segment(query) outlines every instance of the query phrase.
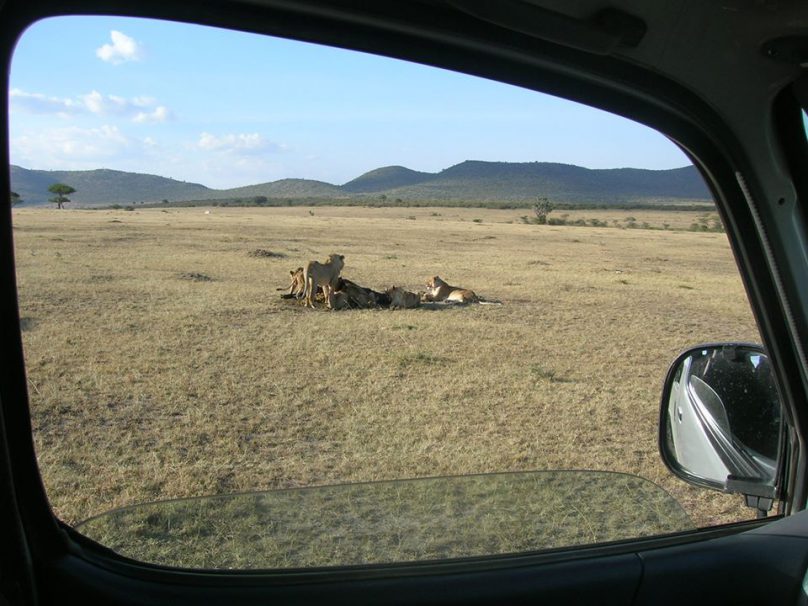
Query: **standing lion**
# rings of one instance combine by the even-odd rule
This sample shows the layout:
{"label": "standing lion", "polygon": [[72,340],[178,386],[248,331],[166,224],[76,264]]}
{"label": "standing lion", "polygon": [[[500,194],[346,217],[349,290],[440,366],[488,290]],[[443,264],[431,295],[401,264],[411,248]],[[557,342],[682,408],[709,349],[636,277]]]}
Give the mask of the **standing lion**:
{"label": "standing lion", "polygon": [[329,309],[333,309],[333,294],[336,288],[340,273],[344,265],[344,255],[330,254],[326,263],[321,263],[317,261],[310,261],[307,265],[304,271],[304,290],[305,304],[314,308],[314,299],[318,287],[322,288],[326,303]]}

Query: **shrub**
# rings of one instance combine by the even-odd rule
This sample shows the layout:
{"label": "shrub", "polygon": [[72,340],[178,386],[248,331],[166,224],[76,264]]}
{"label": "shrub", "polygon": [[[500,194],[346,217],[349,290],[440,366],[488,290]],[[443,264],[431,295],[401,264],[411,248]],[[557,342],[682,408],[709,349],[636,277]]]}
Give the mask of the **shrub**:
{"label": "shrub", "polygon": [[547,220],[548,216],[555,208],[548,198],[538,198],[536,203],[533,206],[533,210],[536,216],[535,218],[537,224],[543,225],[547,224]]}

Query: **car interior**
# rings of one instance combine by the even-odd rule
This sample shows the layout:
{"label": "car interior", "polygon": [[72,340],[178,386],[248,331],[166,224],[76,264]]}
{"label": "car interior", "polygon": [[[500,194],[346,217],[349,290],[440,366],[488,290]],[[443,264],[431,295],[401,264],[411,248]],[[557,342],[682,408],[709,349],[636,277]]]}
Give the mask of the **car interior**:
{"label": "car interior", "polygon": [[[215,62],[232,36],[302,54],[332,71],[331,98],[360,108],[359,97],[338,96],[366,76],[340,71],[343,54],[377,62],[394,78],[445,78],[455,95],[439,122],[482,102],[462,95],[495,85],[530,97],[544,95],[631,121],[664,139],[696,172],[710,205],[678,227],[643,225],[640,211],[625,207],[602,223],[590,221],[600,202],[583,212],[560,203],[540,225],[527,216],[539,206],[408,205],[404,188],[340,207],[284,194],[270,204],[253,189],[238,193],[240,204],[174,204],[167,199],[79,210],[7,200],[0,219],[0,528],[0,602],[4,604],[254,604],[258,603],[443,604],[808,604],[808,355],[808,231],[804,206],[808,196],[808,5],[790,0],[661,1],[457,0],[145,0],[0,0],[0,46],[5,67],[2,188],[16,193],[23,118],[29,110],[32,124],[60,124],[83,111],[67,93],[27,90],[24,60],[57,61],[37,54],[36,36],[100,17],[154,26],[154,38],[198,30],[211,34],[201,69],[240,72]],[[402,279],[422,289],[427,270],[412,259],[429,254],[426,239],[458,252],[431,265],[450,283],[489,271],[476,251],[525,255],[493,279],[447,312],[421,294],[422,310],[308,310],[294,297],[296,265],[340,251],[347,275],[380,291]],[[474,338],[487,330],[499,358],[479,353],[486,345],[429,349],[441,321]],[[217,137],[214,120],[196,130],[192,153],[219,152],[227,171],[225,145],[255,146],[257,139]],[[158,102],[101,90],[133,129]],[[278,425],[277,435],[247,417],[275,406],[314,434]],[[159,395],[180,400],[154,438],[150,407]],[[171,70],[141,80],[144,91],[161,80],[189,87],[202,84]],[[440,378],[439,407],[417,416],[429,383]],[[227,356],[253,347],[266,363],[239,366]],[[204,243],[213,251],[209,265],[183,265]],[[582,305],[568,316],[549,312],[566,295]],[[563,275],[562,263],[592,263],[582,279]],[[367,324],[359,343],[340,343],[357,319]],[[141,365],[127,356],[130,350],[169,355]],[[566,396],[581,409],[571,422],[562,416]],[[395,108],[383,119],[404,122],[407,109]],[[227,291],[243,272],[250,290]],[[579,419],[590,419],[593,433],[578,437]],[[582,336],[564,331],[576,322],[591,328]],[[638,426],[646,433],[640,446],[627,434]],[[323,331],[300,336],[305,319]],[[218,294],[213,305],[197,294],[205,288]],[[547,454],[564,445],[581,457]],[[137,272],[150,275],[147,289],[134,283]],[[315,85],[296,100],[304,117],[307,99]],[[192,303],[173,316],[179,295]],[[625,245],[618,262],[608,243]],[[638,348],[628,338],[630,330],[643,334]],[[176,329],[182,338],[168,346],[168,331]],[[249,115],[246,102],[227,111]],[[71,304],[90,320],[73,320]],[[620,296],[612,309],[599,297]],[[137,419],[115,434],[127,414]],[[541,357],[552,347],[569,355]],[[526,408],[526,420],[506,420]],[[59,141],[55,126],[44,142]],[[677,253],[688,263],[672,268]]]}

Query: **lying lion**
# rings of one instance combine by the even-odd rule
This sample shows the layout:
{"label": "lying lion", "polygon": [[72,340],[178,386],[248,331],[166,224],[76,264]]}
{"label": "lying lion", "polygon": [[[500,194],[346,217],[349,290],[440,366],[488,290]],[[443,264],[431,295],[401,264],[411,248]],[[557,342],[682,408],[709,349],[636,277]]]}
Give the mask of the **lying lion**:
{"label": "lying lion", "polygon": [[429,279],[426,284],[427,289],[422,298],[423,301],[444,301],[462,303],[469,303],[480,302],[479,297],[471,290],[449,285],[437,275]]}
{"label": "lying lion", "polygon": [[399,286],[393,286],[387,290],[386,293],[390,298],[390,309],[404,309],[415,308],[420,305],[421,299],[419,295],[415,293],[407,291]]}
{"label": "lying lion", "polygon": [[307,306],[314,308],[314,300],[318,287],[322,287],[326,304],[329,309],[333,309],[333,296],[341,270],[344,266],[344,255],[330,254],[326,263],[321,263],[317,261],[310,261],[307,265],[304,271],[304,291],[303,295]]}

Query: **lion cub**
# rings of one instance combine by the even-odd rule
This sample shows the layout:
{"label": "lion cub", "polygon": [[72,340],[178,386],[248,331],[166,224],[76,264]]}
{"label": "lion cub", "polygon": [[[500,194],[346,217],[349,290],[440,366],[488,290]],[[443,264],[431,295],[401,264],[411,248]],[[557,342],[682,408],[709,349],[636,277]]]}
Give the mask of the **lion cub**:
{"label": "lion cub", "polygon": [[333,296],[341,270],[344,266],[344,255],[330,254],[326,263],[321,263],[317,261],[310,261],[307,265],[304,271],[304,290],[305,304],[314,308],[314,300],[318,287],[322,287],[323,293],[328,309],[333,309]]}
{"label": "lion cub", "polygon": [[464,303],[480,302],[478,296],[471,290],[449,285],[437,275],[429,279],[426,284],[427,290],[423,297],[423,301],[446,301]]}
{"label": "lion cub", "polygon": [[287,293],[289,296],[293,296],[298,299],[302,297],[305,290],[304,273],[304,267],[299,267],[295,270],[290,270],[290,286]]}

